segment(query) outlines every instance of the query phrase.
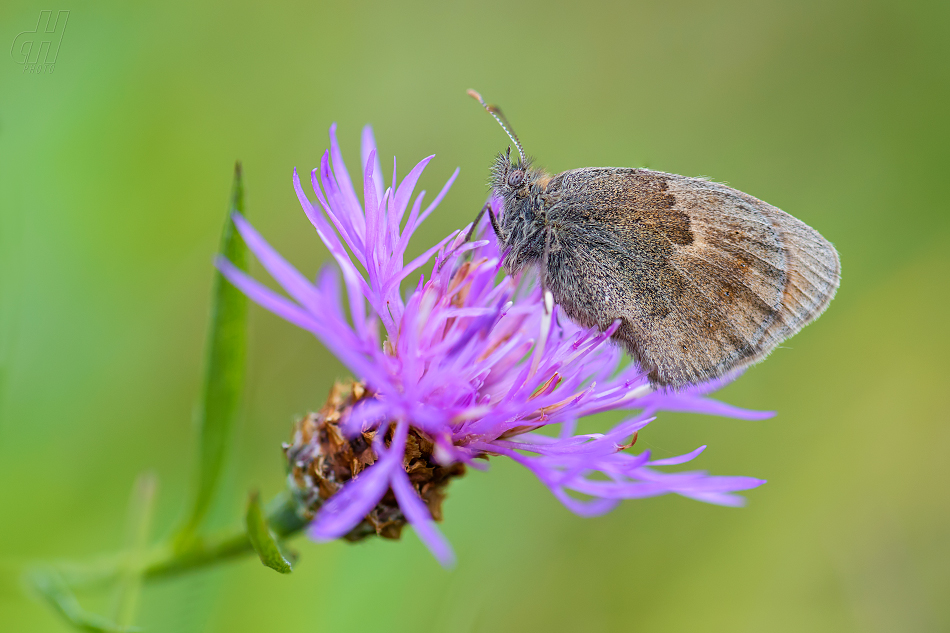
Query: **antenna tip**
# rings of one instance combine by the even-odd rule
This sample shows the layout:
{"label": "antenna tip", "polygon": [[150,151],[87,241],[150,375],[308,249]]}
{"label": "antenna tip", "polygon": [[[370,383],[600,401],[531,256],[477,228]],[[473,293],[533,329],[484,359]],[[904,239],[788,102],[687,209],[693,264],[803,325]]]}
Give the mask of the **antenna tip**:
{"label": "antenna tip", "polygon": [[481,95],[476,91],[472,89],[468,89],[467,94],[474,99],[480,102],[480,103],[484,103],[484,101]]}

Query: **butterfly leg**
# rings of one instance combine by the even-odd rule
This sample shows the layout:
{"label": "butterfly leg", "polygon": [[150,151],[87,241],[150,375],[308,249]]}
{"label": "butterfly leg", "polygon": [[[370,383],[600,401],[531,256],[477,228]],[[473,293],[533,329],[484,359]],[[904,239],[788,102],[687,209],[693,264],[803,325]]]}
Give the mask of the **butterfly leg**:
{"label": "butterfly leg", "polygon": [[497,239],[500,245],[505,244],[507,240],[499,225],[496,217],[489,203],[486,203],[486,207],[488,212],[491,225]]}
{"label": "butterfly leg", "polygon": [[539,272],[539,278],[542,295],[542,299],[545,309],[545,313],[549,314],[551,309],[553,309],[553,304],[549,306],[548,295],[550,294],[545,283],[545,278],[547,273],[552,237],[552,231],[550,227],[545,227],[545,239],[544,248],[542,254]]}
{"label": "butterfly leg", "polygon": [[[473,223],[471,228],[465,238],[464,242],[468,242],[472,240],[476,233],[480,222],[486,211],[491,211],[490,201],[485,203],[485,204],[478,213]],[[495,228],[495,223],[494,220],[492,221],[493,229]],[[496,229],[496,235],[498,233]]]}
{"label": "butterfly leg", "polygon": [[[492,228],[499,242],[503,243],[503,239],[501,231],[491,207],[490,201],[487,201],[478,213],[471,227],[464,240],[455,247],[449,254],[450,255],[460,248],[464,244],[471,241],[477,232],[479,223],[487,211],[490,218]],[[446,256],[442,264],[448,261],[448,256]]]}

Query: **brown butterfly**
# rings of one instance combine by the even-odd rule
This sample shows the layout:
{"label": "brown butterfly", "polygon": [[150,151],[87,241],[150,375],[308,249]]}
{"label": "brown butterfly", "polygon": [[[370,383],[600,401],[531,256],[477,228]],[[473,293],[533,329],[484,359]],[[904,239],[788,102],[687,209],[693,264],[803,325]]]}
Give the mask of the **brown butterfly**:
{"label": "brown butterfly", "polygon": [[475,222],[487,211],[504,256],[504,265],[509,274],[538,265],[541,282],[569,317],[583,326],[607,329],[617,318],[621,322],[613,337],[639,362],[653,386],[679,389],[714,379],[760,361],[781,342],[818,317],[832,300],[840,281],[840,262],[834,247],[816,231],[780,209],[730,187],[700,179],[642,169],[620,168],[585,168],[569,170],[553,176],[534,166],[499,108],[486,104],[477,92],[469,91],[496,119],[517,147],[519,159],[512,165],[509,151],[497,156],[489,179],[494,194],[504,200],[504,212],[498,219],[487,204]]}

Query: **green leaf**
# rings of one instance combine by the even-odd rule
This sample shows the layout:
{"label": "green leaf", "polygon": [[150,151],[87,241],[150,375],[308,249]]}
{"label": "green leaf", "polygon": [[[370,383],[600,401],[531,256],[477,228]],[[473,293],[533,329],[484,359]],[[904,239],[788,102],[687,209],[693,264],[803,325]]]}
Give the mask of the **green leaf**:
{"label": "green leaf", "polygon": [[118,587],[115,609],[115,622],[121,626],[130,625],[134,619],[141,588],[144,568],[143,563],[157,495],[158,481],[155,473],[147,472],[139,475],[134,484],[128,512],[125,560]]}
{"label": "green leaf", "polygon": [[95,633],[129,633],[141,630],[135,627],[120,626],[99,615],[87,612],[83,609],[69,588],[58,574],[50,570],[36,571],[30,577],[31,584],[42,595],[58,614],[74,627],[80,630]]}
{"label": "green leaf", "polygon": [[[179,539],[180,544],[189,541],[206,516],[221,476],[241,398],[245,374],[247,339],[247,298],[220,274],[216,273],[213,290],[213,302],[208,342],[203,394],[199,415],[200,437],[198,473],[193,505]],[[247,270],[247,248],[230,220],[231,212],[244,213],[244,194],[241,165],[236,163],[231,199],[221,240],[220,253],[241,270]]]}
{"label": "green leaf", "polygon": [[282,553],[274,536],[270,530],[261,507],[259,496],[257,492],[252,492],[249,497],[246,515],[246,529],[248,538],[264,565],[284,574],[290,573],[292,569],[292,564]]}

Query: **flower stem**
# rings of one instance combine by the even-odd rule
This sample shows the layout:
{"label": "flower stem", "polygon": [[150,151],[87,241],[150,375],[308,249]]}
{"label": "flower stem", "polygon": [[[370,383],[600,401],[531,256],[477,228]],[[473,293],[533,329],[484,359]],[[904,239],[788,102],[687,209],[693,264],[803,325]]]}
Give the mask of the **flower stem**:
{"label": "flower stem", "polygon": [[[177,551],[170,547],[164,547],[146,564],[143,574],[146,580],[171,577],[189,571],[249,554],[254,552],[252,545],[247,536],[245,528],[241,526],[211,538],[196,541],[183,550]],[[285,539],[301,531],[307,524],[307,520],[300,516],[297,511],[298,505],[288,493],[282,493],[270,503],[267,515],[268,524],[278,539]]]}

